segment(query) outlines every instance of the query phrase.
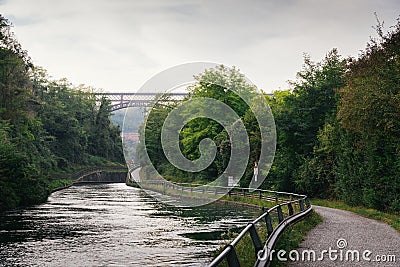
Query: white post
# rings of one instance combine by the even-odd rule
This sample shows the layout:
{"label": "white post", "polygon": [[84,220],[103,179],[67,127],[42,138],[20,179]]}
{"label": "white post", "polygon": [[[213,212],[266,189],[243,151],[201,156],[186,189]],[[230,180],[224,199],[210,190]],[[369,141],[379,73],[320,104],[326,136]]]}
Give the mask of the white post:
{"label": "white post", "polygon": [[257,162],[255,162],[254,169],[254,181],[257,182],[258,171],[258,167]]}

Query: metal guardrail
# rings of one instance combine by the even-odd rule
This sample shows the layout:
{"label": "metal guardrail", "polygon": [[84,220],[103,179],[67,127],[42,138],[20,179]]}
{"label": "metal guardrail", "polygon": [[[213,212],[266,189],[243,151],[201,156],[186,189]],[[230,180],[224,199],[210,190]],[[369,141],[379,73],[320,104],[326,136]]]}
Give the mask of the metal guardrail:
{"label": "metal guardrail", "polygon": [[[214,267],[226,260],[228,267],[241,267],[235,247],[246,235],[250,235],[255,253],[257,259],[254,266],[260,267],[269,266],[271,259],[271,253],[279,237],[287,226],[305,217],[311,210],[311,206],[307,196],[293,193],[275,191],[258,189],[254,190],[249,188],[215,186],[185,183],[176,184],[161,180],[150,180],[146,181],[142,181],[141,184],[158,185],[162,185],[164,191],[167,187],[173,189],[179,192],[196,192],[212,194],[226,194],[226,190],[229,189],[228,194],[230,196],[240,195],[240,196],[257,198],[273,202],[282,202],[267,210],[261,215],[247,225],[231,243],[226,246],[223,250],[209,265],[209,267]],[[262,242],[256,226],[261,224],[266,229],[267,237],[265,244]],[[277,216],[278,223],[274,228],[273,219]],[[287,212],[282,211],[285,209]]]}
{"label": "metal guardrail", "polygon": [[296,198],[306,197],[299,194],[284,192],[268,190],[247,188],[237,187],[229,187],[223,186],[209,185],[190,183],[172,183],[168,181],[162,180],[144,180],[139,182],[142,185],[161,185],[163,188],[163,190],[169,188],[180,192],[180,194],[187,192],[193,193],[194,192],[205,194],[222,195],[228,194],[230,196],[259,197],[257,198],[272,201],[285,201],[292,200]]}
{"label": "metal guardrail", "polygon": [[267,241],[262,251],[258,251],[257,254],[259,256],[254,266],[258,267],[262,267],[269,266],[272,260],[272,257],[273,249],[277,242],[279,237],[283,232],[287,226],[298,221],[302,219],[308,214],[310,213],[312,209],[308,201],[305,201],[309,204],[306,204],[306,209],[301,212],[286,219],[276,227],[276,228],[270,236]]}
{"label": "metal guardrail", "polygon": [[[270,209],[269,209],[256,219],[247,225],[233,241],[210,263],[209,267],[217,266],[225,259],[226,259],[228,266],[241,266],[236,252],[235,247],[245,235],[249,234],[251,238],[255,254],[258,256],[254,266],[269,266],[271,259],[271,253],[280,235],[289,224],[301,219],[311,211],[311,207],[307,197],[279,204]],[[264,220],[268,238],[265,244],[263,245],[260,237],[256,228],[256,224]],[[279,223],[275,230],[272,223],[272,218],[271,213],[277,212]],[[300,211],[295,214],[292,206],[296,204],[300,205]],[[285,219],[285,217],[281,207],[287,206],[289,213]]]}
{"label": "metal guardrail", "polygon": [[[232,242],[210,263],[209,267],[218,266],[225,258],[229,267],[233,266],[237,267],[241,267],[235,248],[238,243],[245,235],[249,234],[251,238],[253,246],[257,259],[254,266],[260,267],[269,266],[271,260],[271,253],[279,237],[287,226],[305,217],[311,210],[311,206],[307,196],[303,195],[299,199],[287,201],[277,205],[269,209],[256,219],[248,224]],[[267,232],[267,240],[263,246],[260,236],[255,225],[263,221],[264,221]],[[279,223],[274,229],[271,215],[276,212],[277,214]],[[283,207],[287,207],[288,213],[286,217],[282,209]],[[299,211],[295,212],[294,206],[299,205]]]}

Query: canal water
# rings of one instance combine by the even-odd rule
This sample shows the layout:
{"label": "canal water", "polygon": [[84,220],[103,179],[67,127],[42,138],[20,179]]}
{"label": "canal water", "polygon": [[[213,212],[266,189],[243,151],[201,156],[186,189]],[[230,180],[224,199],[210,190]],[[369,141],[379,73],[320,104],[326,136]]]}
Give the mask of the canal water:
{"label": "canal water", "polygon": [[0,214],[0,266],[204,266],[212,260],[213,252],[229,240],[223,240],[227,231],[238,231],[257,215],[258,211],[247,208],[218,203],[196,208],[179,208],[168,206],[158,202],[139,189],[120,184],[93,184],[75,186],[53,193],[45,204]]}

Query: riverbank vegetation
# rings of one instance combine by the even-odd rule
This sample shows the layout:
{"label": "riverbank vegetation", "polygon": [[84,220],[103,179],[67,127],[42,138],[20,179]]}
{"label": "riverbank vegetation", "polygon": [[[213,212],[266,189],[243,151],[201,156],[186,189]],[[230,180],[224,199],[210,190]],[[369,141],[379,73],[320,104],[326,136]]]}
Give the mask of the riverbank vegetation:
{"label": "riverbank vegetation", "polygon": [[[330,53],[321,64],[314,64],[306,60],[306,68],[299,75],[301,81],[290,94],[283,99],[284,112],[276,112],[277,127],[280,134],[277,152],[277,163],[271,177],[278,189],[291,188],[312,197],[339,199],[350,205],[360,205],[382,211],[400,212],[400,175],[400,97],[400,23],[385,35],[381,25],[377,26],[378,38],[371,40],[366,49],[356,58],[341,59],[336,53]],[[287,183],[279,184],[285,176]],[[283,174],[281,166],[288,166]]]}
{"label": "riverbank vegetation", "polygon": [[[275,91],[272,96],[265,96],[272,110],[275,120],[277,133],[277,144],[275,158],[267,178],[261,188],[306,194],[311,197],[341,200],[350,205],[360,205],[382,211],[400,212],[400,99],[400,22],[386,33],[378,21],[377,30],[378,37],[370,40],[365,49],[357,57],[343,58],[337,49],[332,49],[321,62],[313,62],[309,56],[305,55],[303,68],[298,72],[296,81],[291,82],[291,90]],[[187,173],[170,164],[163,153],[160,139],[163,122],[173,106],[156,105],[154,110],[147,116],[146,135],[146,144],[141,140],[139,155],[146,148],[152,163],[162,176],[176,182],[192,182],[205,183],[213,180],[224,172],[230,155],[230,142],[227,132],[217,122],[204,118],[198,118],[187,123],[181,132],[180,147],[185,157],[191,160],[199,159],[199,142],[205,138],[211,138],[217,146],[216,160],[204,171]],[[209,70],[196,77],[197,83],[189,89],[191,98],[208,97],[216,99],[232,107],[243,122],[248,133],[251,150],[249,161],[245,173],[240,182],[241,186],[248,187],[253,175],[253,166],[260,156],[260,130],[250,108],[231,91],[219,85],[240,86],[252,93],[253,89],[237,69],[220,66]],[[152,177],[152,169],[145,169],[149,162],[145,157],[139,158],[147,176]],[[212,84],[213,80],[218,81],[218,85]]]}
{"label": "riverbank vegetation", "polygon": [[11,30],[11,24],[7,19],[0,15],[0,210],[14,208],[18,206],[34,204],[44,201],[57,182],[50,182],[56,173],[70,172],[86,166],[116,164],[123,161],[121,142],[118,128],[110,124],[110,104],[107,99],[102,99],[100,105],[96,105],[96,101],[92,94],[92,88],[82,86],[74,87],[65,79],[55,81],[50,79],[44,70],[33,65],[27,51],[23,50]]}
{"label": "riverbank vegetation", "polygon": [[400,23],[385,35],[380,23],[377,27],[378,39],[372,39],[365,50],[356,58],[343,59],[336,50],[332,50],[321,63],[314,63],[306,56],[303,71],[298,73],[298,80],[293,83],[293,91],[278,92],[269,100],[275,116],[278,134],[278,143],[275,161],[268,180],[268,186],[280,190],[287,190],[306,194],[310,197],[341,200],[350,205],[360,205],[382,211],[400,212],[400,178],[398,174],[400,170],[400,119],[400,84],[399,80],[400,66]]}

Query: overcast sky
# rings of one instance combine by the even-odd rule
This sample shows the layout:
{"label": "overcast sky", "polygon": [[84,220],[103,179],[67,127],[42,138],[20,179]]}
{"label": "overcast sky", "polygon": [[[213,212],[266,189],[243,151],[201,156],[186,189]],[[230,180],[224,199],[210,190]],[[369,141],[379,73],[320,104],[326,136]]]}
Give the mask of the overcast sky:
{"label": "overcast sky", "polygon": [[55,78],[67,77],[75,85],[83,83],[112,92],[134,92],[147,80],[155,74],[178,64],[196,61],[209,61],[237,67],[260,88],[268,92],[278,89],[287,89],[287,80],[294,80],[296,72],[300,70],[303,62],[303,53],[308,53],[314,61],[320,61],[331,48],[337,48],[343,56],[355,56],[364,48],[370,36],[376,36],[372,26],[376,25],[374,11],[387,28],[395,24],[400,12],[400,0],[334,0],[238,1],[184,1],[160,0],[156,1],[100,0],[0,0],[0,12],[14,24],[14,31],[23,47],[28,51],[35,64],[43,67]]}

